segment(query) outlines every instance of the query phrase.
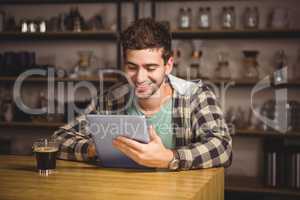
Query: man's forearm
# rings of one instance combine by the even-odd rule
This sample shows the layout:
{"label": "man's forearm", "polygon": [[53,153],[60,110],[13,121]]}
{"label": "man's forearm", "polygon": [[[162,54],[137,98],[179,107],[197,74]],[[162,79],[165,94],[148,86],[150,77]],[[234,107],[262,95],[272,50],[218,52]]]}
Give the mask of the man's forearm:
{"label": "man's forearm", "polygon": [[189,147],[187,146],[183,148],[177,149],[178,155],[179,153],[180,163],[180,168],[183,170],[194,169],[199,168],[203,168],[218,167],[223,166],[225,167],[230,165],[231,159],[232,149],[231,144],[224,140],[220,140],[219,138],[212,138],[207,141],[208,142],[202,143],[197,143],[192,146]]}

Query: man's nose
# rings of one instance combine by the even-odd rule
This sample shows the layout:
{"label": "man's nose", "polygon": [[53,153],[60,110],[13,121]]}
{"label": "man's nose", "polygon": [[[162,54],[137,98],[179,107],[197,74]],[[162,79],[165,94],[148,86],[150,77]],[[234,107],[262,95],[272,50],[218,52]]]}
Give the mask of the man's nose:
{"label": "man's nose", "polygon": [[137,72],[136,77],[136,81],[139,83],[141,83],[145,81],[147,76],[147,74],[146,70],[143,69],[139,69]]}

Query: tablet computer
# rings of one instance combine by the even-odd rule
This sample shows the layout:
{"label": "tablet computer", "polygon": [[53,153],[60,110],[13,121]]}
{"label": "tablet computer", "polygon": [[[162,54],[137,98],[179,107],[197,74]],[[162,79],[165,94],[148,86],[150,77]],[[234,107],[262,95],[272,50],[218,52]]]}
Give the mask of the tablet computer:
{"label": "tablet computer", "polygon": [[121,115],[87,115],[88,125],[89,131],[94,141],[96,149],[97,155],[100,161],[100,165],[104,167],[132,168],[148,168],[138,164],[114,147],[113,147],[112,143],[113,139],[119,136],[124,136],[142,143],[149,143],[150,139],[148,133],[146,120],[145,116]]}

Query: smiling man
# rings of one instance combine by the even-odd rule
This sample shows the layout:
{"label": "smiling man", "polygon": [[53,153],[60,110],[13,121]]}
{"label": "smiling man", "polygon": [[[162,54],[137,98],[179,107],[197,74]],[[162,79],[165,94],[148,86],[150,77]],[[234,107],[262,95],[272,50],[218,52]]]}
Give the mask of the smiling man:
{"label": "smiling man", "polygon": [[[227,167],[231,164],[232,150],[232,141],[221,110],[214,94],[202,81],[196,83],[184,80],[171,75],[173,64],[173,58],[171,54],[171,36],[169,30],[163,25],[151,19],[139,19],[122,33],[122,41],[124,60],[124,70],[130,81],[130,85],[126,84],[111,89],[104,96],[91,103],[84,114],[55,132],[53,136],[61,143],[58,157],[62,159],[81,160],[86,161],[96,159],[95,147],[90,135],[86,131],[86,113],[109,114],[145,115],[150,126],[149,131],[150,141],[147,145],[124,137],[119,137],[113,141],[113,146],[141,165],[158,168],[166,168],[172,170],[183,170],[223,166]],[[132,99],[130,93],[135,95]]]}

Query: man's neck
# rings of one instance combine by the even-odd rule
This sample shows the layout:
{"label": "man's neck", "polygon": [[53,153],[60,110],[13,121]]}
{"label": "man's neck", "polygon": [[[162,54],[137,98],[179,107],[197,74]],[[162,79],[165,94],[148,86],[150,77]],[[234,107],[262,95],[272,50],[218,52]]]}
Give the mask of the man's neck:
{"label": "man's neck", "polygon": [[162,87],[151,97],[146,99],[138,99],[138,103],[140,107],[145,115],[152,115],[160,110],[161,105],[163,105],[172,95],[172,88],[169,83],[164,83],[160,86]]}

